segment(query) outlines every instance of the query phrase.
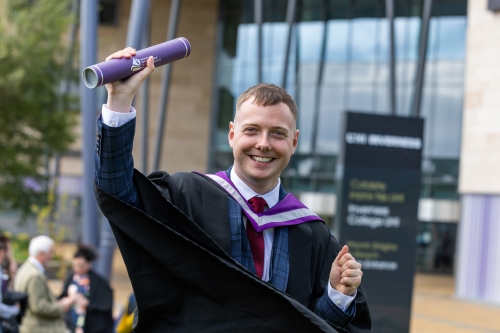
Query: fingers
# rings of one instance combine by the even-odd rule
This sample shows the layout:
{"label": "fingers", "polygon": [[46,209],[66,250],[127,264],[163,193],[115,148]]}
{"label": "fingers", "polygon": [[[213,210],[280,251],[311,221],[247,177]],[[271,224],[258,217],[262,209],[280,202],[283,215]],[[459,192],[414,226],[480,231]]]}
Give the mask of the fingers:
{"label": "fingers", "polygon": [[345,262],[341,264],[340,262],[342,257],[347,254],[348,254],[349,249],[347,245],[344,245],[341,250],[338,254],[333,263],[334,264],[338,264],[336,265],[342,266]]}
{"label": "fingers", "polygon": [[[353,262],[347,262],[341,269],[342,273],[341,276],[340,283],[345,286],[347,287],[351,287],[355,290],[361,283],[361,281],[363,273],[361,270],[361,266],[359,263]],[[348,267],[350,268],[345,268]]]}
{"label": "fingers", "polygon": [[113,59],[120,58],[125,58],[129,59],[137,54],[135,49],[131,47],[128,47],[124,49],[116,52],[112,54],[106,58],[106,61]]}
{"label": "fingers", "polygon": [[361,277],[350,277],[348,278],[344,278],[341,280],[341,284],[345,286],[352,287],[350,288],[355,289],[360,285],[361,281]]}
{"label": "fingers", "polygon": [[[342,277],[352,273],[352,271],[356,271],[361,272],[362,265],[354,260],[355,259],[350,259],[344,263],[340,268],[340,272]],[[342,258],[341,261],[343,261]]]}
{"label": "fingers", "polygon": [[340,258],[339,263],[340,266],[344,266],[348,261],[355,261],[355,258],[350,253],[346,253]]}
{"label": "fingers", "polygon": [[359,276],[363,275],[363,273],[359,264],[353,264],[351,265],[342,267],[340,276],[341,278],[346,277]]}
{"label": "fingers", "polygon": [[350,262],[345,264],[342,268],[346,266],[352,267],[353,268],[348,268],[343,271],[341,275],[340,283],[345,286],[349,288],[356,289],[361,283],[361,281],[363,273],[361,270],[361,265],[355,262]]}
{"label": "fingers", "polygon": [[[106,58],[106,61],[113,59],[127,58],[128,59],[136,55],[137,51],[133,48],[132,47],[128,47],[124,49],[116,52],[112,54]],[[154,63],[154,59],[151,55],[146,62],[146,66],[142,72],[144,72],[144,73],[138,77],[146,77],[154,71],[155,67]]]}

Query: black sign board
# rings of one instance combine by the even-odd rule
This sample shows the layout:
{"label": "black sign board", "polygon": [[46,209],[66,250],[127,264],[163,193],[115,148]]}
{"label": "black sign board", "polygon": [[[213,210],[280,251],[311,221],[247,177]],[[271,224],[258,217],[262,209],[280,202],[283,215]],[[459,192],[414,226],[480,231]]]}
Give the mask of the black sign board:
{"label": "black sign board", "polygon": [[372,332],[395,333],[408,332],[409,328],[414,274],[418,205],[420,188],[423,124],[423,119],[346,112],[344,119],[343,145],[340,160],[340,168],[343,172],[339,195],[337,224],[340,228],[340,240],[342,244],[347,244],[356,260],[363,264],[363,284],[366,290],[372,318]]}

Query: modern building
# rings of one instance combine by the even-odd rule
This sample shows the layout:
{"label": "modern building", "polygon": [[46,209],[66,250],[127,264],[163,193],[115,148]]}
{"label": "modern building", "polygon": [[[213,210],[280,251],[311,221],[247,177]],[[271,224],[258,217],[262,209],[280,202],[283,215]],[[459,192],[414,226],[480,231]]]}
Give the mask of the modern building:
{"label": "modern building", "polygon": [[[171,172],[195,170],[209,172],[225,169],[232,164],[232,155],[227,142],[228,123],[232,119],[237,96],[252,85],[263,82],[284,86],[295,98],[299,107],[298,127],[301,131],[298,150],[282,176],[282,184],[323,217],[333,229],[337,188],[336,173],[343,111],[390,114],[390,22],[386,16],[386,0],[185,0],[180,2],[177,36],[187,37],[192,46],[191,56],[173,65],[167,103],[165,128],[158,168]],[[500,83],[500,12],[495,12],[498,0],[434,0],[430,19],[420,114],[425,120],[421,194],[418,217],[418,270],[455,273],[458,281],[457,295],[500,303],[500,247],[497,240],[500,235],[500,174],[494,162],[500,162],[500,99],[496,90]],[[415,96],[424,0],[395,0],[395,115],[410,117]],[[151,78],[149,96],[139,95],[135,104],[138,109],[137,131],[134,153],[137,168],[144,172],[152,171],[158,124],[159,100],[165,88],[161,83],[163,68],[158,68]],[[132,0],[101,0],[100,26],[98,32],[98,57],[100,61],[110,54],[125,47]],[[82,164],[80,155],[81,144],[77,142],[72,151],[62,158],[62,190],[78,196],[81,191]],[[149,21],[150,45],[166,41],[171,1],[153,1]],[[291,29],[287,17],[288,3],[296,3],[296,13]],[[145,96],[149,101],[149,110],[139,109]],[[105,89],[99,88],[100,104],[105,100]]]}

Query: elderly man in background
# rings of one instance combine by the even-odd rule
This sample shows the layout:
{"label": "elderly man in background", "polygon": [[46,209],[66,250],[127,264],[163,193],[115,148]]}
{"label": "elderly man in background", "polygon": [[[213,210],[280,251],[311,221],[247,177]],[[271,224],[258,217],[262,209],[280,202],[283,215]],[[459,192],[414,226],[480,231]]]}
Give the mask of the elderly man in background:
{"label": "elderly man in background", "polygon": [[28,306],[20,327],[20,333],[66,333],[66,328],[63,316],[64,312],[67,311],[74,301],[72,298],[67,297],[58,301],[51,292],[47,284],[45,273],[45,266],[53,258],[53,249],[54,241],[49,237],[44,235],[35,237],[30,241],[29,250],[29,257],[18,270],[14,282],[14,289],[28,294]]}

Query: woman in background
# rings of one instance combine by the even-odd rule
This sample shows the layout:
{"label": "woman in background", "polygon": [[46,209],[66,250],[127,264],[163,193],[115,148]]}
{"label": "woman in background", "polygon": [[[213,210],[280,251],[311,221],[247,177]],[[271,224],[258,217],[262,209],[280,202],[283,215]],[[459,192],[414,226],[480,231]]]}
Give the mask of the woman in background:
{"label": "woman in background", "polygon": [[91,263],[95,260],[97,256],[94,250],[90,247],[83,245],[79,245],[72,261],[73,272],[70,273],[65,281],[62,294],[58,298],[74,295],[78,299],[85,298],[88,302],[83,301],[75,302],[75,306],[70,309],[66,316],[66,320],[68,327],[72,332],[79,333],[113,333],[113,327],[112,309],[113,303],[113,292],[107,281],[100,276],[91,269]]}
{"label": "woman in background", "polygon": [[[4,332],[3,328],[9,328],[9,330],[14,332],[18,332],[18,323],[15,317],[20,313],[20,307],[19,303],[8,305],[3,302],[3,297],[7,290],[7,283],[9,278],[0,265],[0,275],[1,279],[0,294],[0,333]],[[3,235],[0,235],[0,264],[9,256],[9,238]]]}
{"label": "woman in background", "polygon": [[1,267],[3,271],[2,282],[2,292],[12,287],[12,283],[13,279],[16,274],[18,266],[14,258],[11,243],[10,238],[5,235],[0,235],[0,239],[7,244],[7,251],[5,252],[3,260],[1,262]]}

